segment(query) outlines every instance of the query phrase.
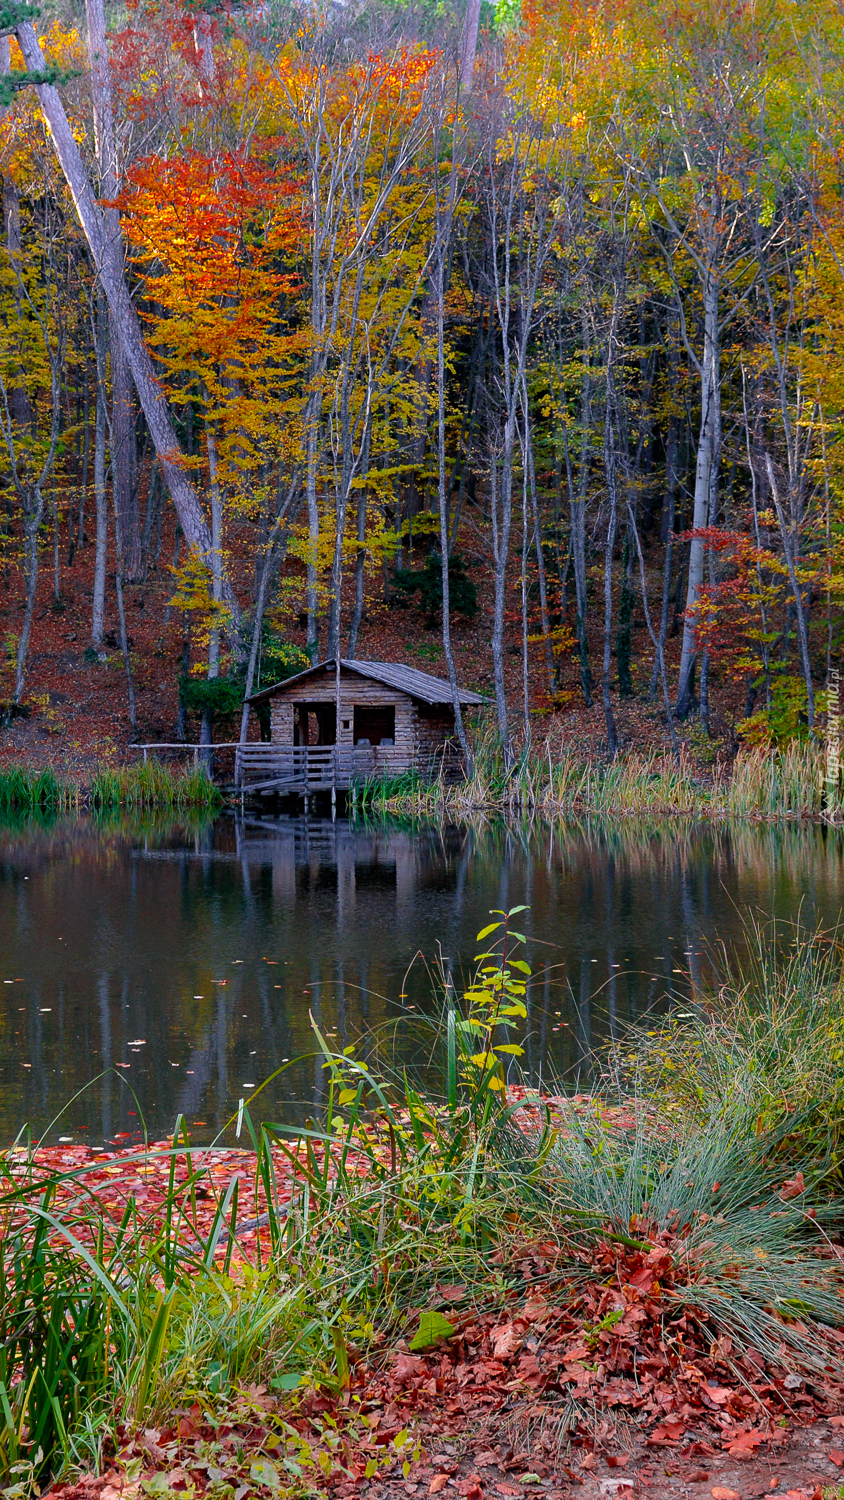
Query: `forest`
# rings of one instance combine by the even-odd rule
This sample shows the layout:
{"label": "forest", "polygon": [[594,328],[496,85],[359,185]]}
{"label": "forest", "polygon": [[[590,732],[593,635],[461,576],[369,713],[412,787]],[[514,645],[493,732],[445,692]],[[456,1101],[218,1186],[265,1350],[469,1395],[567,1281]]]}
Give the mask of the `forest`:
{"label": "forest", "polygon": [[106,14],[102,0],[40,11],[13,0],[4,8],[0,145],[4,223],[0,281],[0,548],[3,574],[2,739],[31,756],[33,725],[44,739],[207,739],[248,733],[243,696],[307,664],[336,656],[405,659],[450,679],[463,741],[457,684],[486,692],[504,758],[551,724],[597,724],[604,755],[628,743],[626,709],[637,701],[662,744],[779,747],[820,734],[842,634],[844,450],[841,16],[835,0],[712,0],[658,6],[651,0],[524,0],[521,11],[471,0],[465,15],[425,4],[305,6],[135,0]]}

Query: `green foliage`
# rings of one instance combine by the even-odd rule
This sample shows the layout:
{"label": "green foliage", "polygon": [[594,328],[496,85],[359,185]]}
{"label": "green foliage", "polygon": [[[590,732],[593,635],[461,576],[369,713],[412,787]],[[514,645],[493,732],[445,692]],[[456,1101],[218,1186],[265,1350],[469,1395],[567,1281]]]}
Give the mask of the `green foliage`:
{"label": "green foliage", "polygon": [[304,650],[286,641],[271,627],[266,625],[263,633],[259,665],[258,678],[255,691],[294,676],[311,665],[310,659]]}
{"label": "green foliage", "polygon": [[746,745],[773,746],[783,750],[791,741],[806,743],[809,738],[807,693],[803,677],[782,672],[772,680],[770,694],[770,706],[739,722],[736,729]]}
{"label": "green foliage", "polygon": [[[245,672],[241,670],[225,676],[212,678],[183,675],[179,681],[179,701],[189,712],[199,715],[209,714],[213,723],[231,721],[240,715],[243,707],[245,686]],[[265,624],[253,691],[258,692],[262,688],[295,675],[309,666],[310,662],[306,653],[283,639]],[[261,705],[258,710],[259,718],[269,727],[269,705]]]}
{"label": "green foliage", "polygon": [[[68,70],[52,66],[42,70],[28,71],[16,71],[0,76],[0,108],[7,109],[12,103],[16,93],[23,88],[47,84],[55,86],[66,83],[72,79],[81,76],[79,70]],[[31,7],[23,7],[29,11]]]}
{"label": "green foliage", "polygon": [[206,678],[183,675],[179,681],[179,701],[187,710],[201,715],[209,712],[214,721],[221,719],[230,719],[241,712],[243,705],[244,684],[242,675]]}
{"label": "green foliage", "polygon": [[[395,569],[394,581],[397,588],[409,596],[419,592],[420,603],[429,625],[434,625],[443,603],[442,562],[441,555],[435,552],[428,555],[422,569]],[[449,559],[448,571],[449,581],[450,613],[459,613],[469,618],[473,617],[478,611],[477,592],[474,582],[466,576],[464,559],[454,552]]]}

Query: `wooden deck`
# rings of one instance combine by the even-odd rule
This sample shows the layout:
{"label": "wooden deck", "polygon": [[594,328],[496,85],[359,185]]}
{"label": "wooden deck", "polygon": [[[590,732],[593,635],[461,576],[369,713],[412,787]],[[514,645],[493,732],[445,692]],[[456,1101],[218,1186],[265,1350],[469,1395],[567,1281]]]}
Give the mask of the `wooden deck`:
{"label": "wooden deck", "polygon": [[307,794],[334,789],[343,790],[374,780],[385,780],[404,773],[413,766],[413,757],[405,749],[397,747],[345,746],[292,746],[264,742],[238,745],[236,760],[236,784],[244,791]]}

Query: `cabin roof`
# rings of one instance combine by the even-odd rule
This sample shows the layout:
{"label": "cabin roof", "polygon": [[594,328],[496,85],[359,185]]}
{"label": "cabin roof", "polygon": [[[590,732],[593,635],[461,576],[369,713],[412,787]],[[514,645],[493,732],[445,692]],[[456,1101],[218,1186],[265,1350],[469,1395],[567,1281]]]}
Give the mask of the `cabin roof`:
{"label": "cabin roof", "polygon": [[[452,705],[451,683],[444,679],[436,677],[404,664],[372,661],[350,660],[340,658],[341,670],[378,681],[430,705],[442,704]],[[268,687],[246,700],[251,704],[260,703],[283,693],[292,686],[312,676],[336,671],[336,659],[330,659]],[[460,706],[480,706],[487,701],[483,696],[465,689],[459,689]]]}

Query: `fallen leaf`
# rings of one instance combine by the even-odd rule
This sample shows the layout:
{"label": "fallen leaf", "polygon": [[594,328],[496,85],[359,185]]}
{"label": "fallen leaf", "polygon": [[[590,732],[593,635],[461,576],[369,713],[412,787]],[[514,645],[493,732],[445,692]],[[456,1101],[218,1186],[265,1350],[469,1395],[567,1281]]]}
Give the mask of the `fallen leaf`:
{"label": "fallen leaf", "polygon": [[788,1179],[784,1182],[780,1191],[779,1196],[782,1200],[787,1200],[795,1198],[802,1195],[805,1191],[805,1185],[802,1171],[798,1171],[794,1178]]}
{"label": "fallen leaf", "polygon": [[522,1338],[520,1334],[515,1328],[511,1322],[493,1330],[492,1337],[493,1357],[497,1360],[506,1360],[521,1348]]}
{"label": "fallen leaf", "polygon": [[828,1453],[828,1457],[832,1463],[839,1467],[844,1466],[844,1452],[836,1449],[830,1449]]}
{"label": "fallen leaf", "polygon": [[617,1468],[626,1467],[629,1460],[629,1454],[623,1454],[621,1455],[606,1455],[606,1461],[607,1465],[612,1468]]}
{"label": "fallen leaf", "polygon": [[425,1363],[419,1356],[398,1353],[393,1368],[394,1377],[397,1383],[404,1384],[410,1379],[425,1372]]}
{"label": "fallen leaf", "polygon": [[431,1495],[436,1494],[446,1486],[448,1482],[448,1474],[439,1473],[434,1475],[430,1482],[428,1493]]}
{"label": "fallen leaf", "polygon": [[754,1456],[756,1448],[766,1439],[766,1434],[756,1431],[750,1431],[738,1435],[731,1440],[724,1442],[730,1456],[740,1459],[748,1459]]}
{"label": "fallen leaf", "polygon": [[713,1500],[740,1500],[739,1493],[723,1486],[716,1486],[712,1488],[711,1493]]}
{"label": "fallen leaf", "polygon": [[411,1353],[432,1348],[438,1343],[452,1336],[456,1332],[454,1327],[438,1310],[426,1310],[421,1313],[419,1328],[409,1346]]}

